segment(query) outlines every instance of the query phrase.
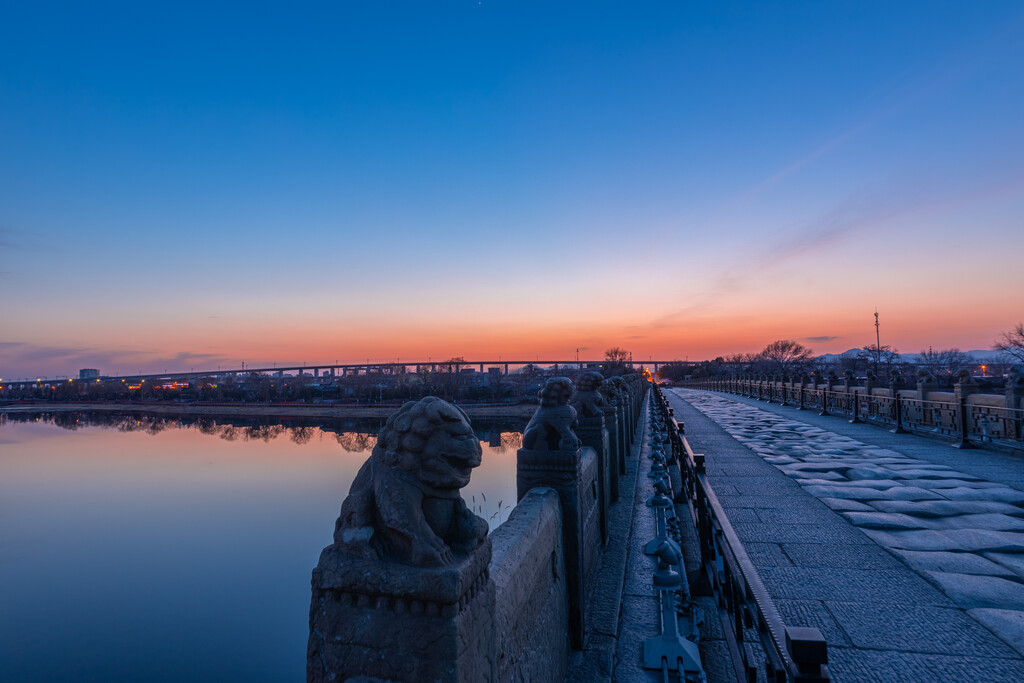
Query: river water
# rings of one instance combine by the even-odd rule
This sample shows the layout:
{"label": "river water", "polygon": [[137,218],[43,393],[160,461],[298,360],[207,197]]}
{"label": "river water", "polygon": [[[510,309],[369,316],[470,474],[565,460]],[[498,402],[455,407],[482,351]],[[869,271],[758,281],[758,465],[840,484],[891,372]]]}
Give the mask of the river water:
{"label": "river water", "polygon": [[[380,422],[258,424],[135,417],[62,414],[0,417],[0,681],[304,681],[311,572],[322,548],[332,542],[333,525],[350,482],[372,448]],[[484,458],[462,495],[494,527],[505,519],[515,500],[515,460],[522,422],[472,422],[483,442]]]}

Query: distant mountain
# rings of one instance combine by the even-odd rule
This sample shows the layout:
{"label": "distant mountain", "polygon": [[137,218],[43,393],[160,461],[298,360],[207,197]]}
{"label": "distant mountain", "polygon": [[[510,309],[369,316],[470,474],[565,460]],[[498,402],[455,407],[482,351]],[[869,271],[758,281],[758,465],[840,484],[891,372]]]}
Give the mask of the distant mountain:
{"label": "distant mountain", "polygon": [[[964,352],[980,362],[996,362],[1000,360],[1001,352],[990,349],[983,350],[972,350]],[[860,348],[853,348],[838,354],[823,354],[818,357],[828,361],[833,361],[843,358],[854,358],[863,350]],[[911,362],[916,362],[920,352],[900,353],[899,354],[904,361]]]}

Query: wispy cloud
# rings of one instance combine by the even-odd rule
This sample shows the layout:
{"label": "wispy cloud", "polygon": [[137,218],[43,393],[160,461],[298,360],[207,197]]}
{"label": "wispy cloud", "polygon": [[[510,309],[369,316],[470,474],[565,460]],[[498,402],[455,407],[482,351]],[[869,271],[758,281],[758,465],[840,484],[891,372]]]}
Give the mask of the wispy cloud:
{"label": "wispy cloud", "polygon": [[677,317],[693,313],[714,304],[721,296],[746,289],[748,282],[756,280],[766,272],[776,270],[795,260],[803,259],[836,243],[851,234],[862,231],[870,225],[890,218],[917,207],[899,206],[880,197],[870,197],[862,195],[848,198],[820,216],[777,238],[754,256],[737,260],[733,265],[722,272],[710,287],[692,299],[687,306],[663,317],[655,322],[656,327],[672,324]]}
{"label": "wispy cloud", "polygon": [[185,352],[169,354],[152,350],[112,349],[99,349],[92,347],[58,346],[9,341],[0,343],[0,377],[10,378],[42,376],[73,375],[81,368],[98,368],[103,374],[146,372],[159,372],[164,370],[205,369],[225,362],[227,357],[221,354]]}
{"label": "wispy cloud", "polygon": [[801,338],[801,341],[806,341],[814,343],[823,343],[843,338],[840,336],[811,336]]}
{"label": "wispy cloud", "polygon": [[707,289],[692,297],[688,305],[653,321],[653,327],[674,326],[680,317],[709,309],[717,305],[723,296],[743,291],[752,286],[761,286],[765,274],[780,271],[795,261],[805,261],[851,236],[863,237],[871,230],[891,220],[949,211],[982,201],[1008,196],[1018,196],[1024,193],[1024,171],[1016,169],[1008,175],[986,185],[958,188],[937,185],[925,188],[889,188],[884,192],[853,194],[829,210],[783,235],[777,236],[759,252],[746,258],[739,258],[720,274]]}

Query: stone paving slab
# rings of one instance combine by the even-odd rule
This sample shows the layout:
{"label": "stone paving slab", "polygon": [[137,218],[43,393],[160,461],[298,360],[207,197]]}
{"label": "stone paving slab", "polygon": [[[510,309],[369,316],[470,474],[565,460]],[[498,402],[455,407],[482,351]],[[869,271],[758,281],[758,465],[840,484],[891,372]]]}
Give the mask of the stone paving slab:
{"label": "stone paving slab", "polygon": [[949,681],[966,681],[984,683],[1020,683],[1024,678],[1024,661],[1017,659],[1008,659],[904,652],[895,650],[878,650],[839,647],[829,650],[830,661],[829,666],[833,681],[855,681],[859,683],[927,683]]}
{"label": "stone paving slab", "polygon": [[1001,641],[993,638],[991,632],[962,610],[916,605],[905,605],[897,609],[885,609],[881,616],[876,606],[861,603],[826,601],[827,609],[855,647],[881,650],[885,649],[920,653],[953,654],[982,657],[1015,658],[1017,653]]}
{"label": "stone paving slab", "polygon": [[[743,521],[732,524],[789,626],[817,626],[829,640],[833,681],[845,681],[1024,680],[1024,666],[1019,647],[1024,638],[1024,611],[995,609],[989,602],[994,594],[1015,605],[1018,586],[1024,591],[1024,577],[1005,565],[1024,555],[1017,522],[1024,514],[1024,493],[1012,484],[1024,480],[1022,463],[1003,454],[959,450],[918,437],[892,435],[872,427],[779,406],[703,392],[673,390],[667,394],[694,452],[706,454],[708,478],[728,516],[742,511]],[[757,513],[760,523],[749,522],[749,510]],[[762,465],[773,466],[778,481]]]}
{"label": "stone paving slab", "polygon": [[852,645],[846,633],[823,601],[817,600],[804,600],[776,599],[775,603],[784,623],[818,628],[828,643],[830,648],[838,646],[848,646]]}
{"label": "stone paving slab", "polygon": [[954,607],[953,602],[921,577],[905,568],[893,569],[864,569],[793,567],[759,568],[763,582],[773,597],[796,599],[828,600],[839,597],[872,605],[876,613],[886,604],[901,606],[928,604],[937,606]]}
{"label": "stone paving slab", "polygon": [[839,545],[832,544],[828,545],[805,542],[797,543],[782,543],[781,551],[790,559],[794,566],[809,568],[874,569],[899,569],[903,567],[899,560],[884,549],[873,544]]}
{"label": "stone paving slab", "polygon": [[999,636],[1019,653],[1024,654],[1024,613],[1014,610],[983,608],[968,610],[969,614]]}

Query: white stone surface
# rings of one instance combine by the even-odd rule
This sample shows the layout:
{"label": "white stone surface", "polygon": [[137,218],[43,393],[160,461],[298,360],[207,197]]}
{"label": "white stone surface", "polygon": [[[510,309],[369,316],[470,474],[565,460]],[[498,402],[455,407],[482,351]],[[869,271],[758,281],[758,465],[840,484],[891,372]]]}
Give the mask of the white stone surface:
{"label": "white stone surface", "polygon": [[1024,655],[1024,612],[1016,610],[987,608],[969,609],[969,614],[980,622],[1018,652]]}
{"label": "white stone surface", "polygon": [[1024,491],[887,449],[870,445],[754,407],[707,393],[688,392],[683,396],[739,441],[799,483],[805,490],[838,512],[882,546],[894,552],[1012,646],[1024,654],[1024,572]]}

